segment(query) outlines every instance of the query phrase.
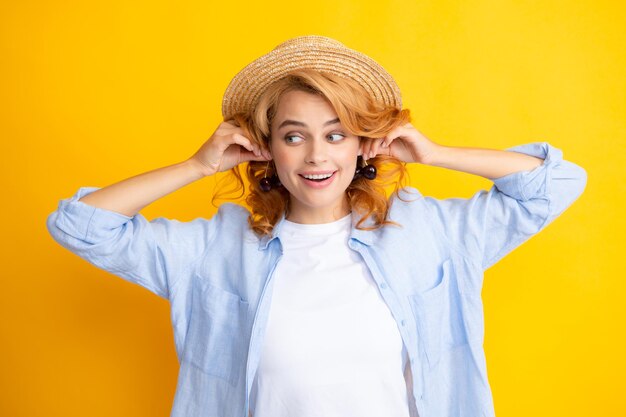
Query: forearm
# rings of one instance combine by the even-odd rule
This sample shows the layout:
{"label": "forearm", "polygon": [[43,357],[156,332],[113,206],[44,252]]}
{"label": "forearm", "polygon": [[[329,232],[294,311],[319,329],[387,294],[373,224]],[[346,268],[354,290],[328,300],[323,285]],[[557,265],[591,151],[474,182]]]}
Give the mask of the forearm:
{"label": "forearm", "polygon": [[481,148],[457,147],[438,145],[437,152],[434,152],[431,159],[429,160],[428,165],[441,167],[481,176],[491,180],[510,174],[521,171],[528,171],[533,169],[543,163],[543,159],[517,152]]}
{"label": "forearm", "polygon": [[147,205],[191,183],[204,177],[196,162],[191,159],[186,161],[150,171],[121,181],[95,191],[81,198],[80,201],[92,206],[117,212],[132,217]]}

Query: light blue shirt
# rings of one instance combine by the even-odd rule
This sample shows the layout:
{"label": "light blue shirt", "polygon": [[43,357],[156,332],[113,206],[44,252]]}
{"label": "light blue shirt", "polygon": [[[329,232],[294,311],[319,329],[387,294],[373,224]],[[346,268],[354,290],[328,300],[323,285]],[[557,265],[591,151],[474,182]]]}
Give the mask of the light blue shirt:
{"label": "light blue shirt", "polygon": [[[470,198],[437,199],[423,195],[415,188],[407,187],[397,195],[393,195],[389,218],[403,227],[389,226],[373,231],[356,230],[357,215],[353,216],[349,247],[358,253],[368,268],[395,320],[408,353],[413,376],[413,392],[420,417],[495,416],[483,347],[484,321],[481,294],[484,271],[549,224],[580,196],[586,185],[587,174],[583,168],[562,158],[562,151],[544,142],[521,145],[507,149],[541,158],[545,161],[533,170],[514,173],[495,179],[490,191],[480,190]],[[88,205],[77,200],[99,188],[82,186],[73,197],[61,200],[57,209],[47,219],[48,230],[57,242],[96,266],[137,284],[169,300],[177,354],[181,366],[171,417],[248,417],[250,389],[259,361],[272,293],[272,274],[281,257],[280,235],[284,217],[276,224],[272,236],[258,238],[247,225],[248,209],[232,203],[223,204],[211,219],[199,218],[186,223],[158,217],[150,222],[139,213],[132,217]]]}

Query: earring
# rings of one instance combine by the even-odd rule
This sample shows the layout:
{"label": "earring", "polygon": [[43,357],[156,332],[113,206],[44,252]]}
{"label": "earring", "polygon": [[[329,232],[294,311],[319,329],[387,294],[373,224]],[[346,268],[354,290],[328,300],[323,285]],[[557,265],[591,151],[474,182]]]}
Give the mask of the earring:
{"label": "earring", "polygon": [[270,162],[268,160],[268,164],[265,171],[264,178],[261,179],[259,183],[261,189],[265,192],[269,192],[272,188],[274,185],[274,187],[278,187],[282,186],[279,179],[277,175],[275,173],[271,178],[267,178],[267,171],[269,167]]}
{"label": "earring", "polygon": [[372,165],[368,165],[365,159],[361,158],[361,160],[364,162],[365,166],[361,168],[359,167],[356,168],[354,180],[362,176],[369,180],[371,180],[375,179],[377,174],[376,167]]}

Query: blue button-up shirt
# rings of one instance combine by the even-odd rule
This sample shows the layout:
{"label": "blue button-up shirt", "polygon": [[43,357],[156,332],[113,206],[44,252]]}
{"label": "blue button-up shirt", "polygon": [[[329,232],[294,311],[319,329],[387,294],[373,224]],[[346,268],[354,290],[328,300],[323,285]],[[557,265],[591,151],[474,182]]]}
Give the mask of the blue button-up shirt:
{"label": "blue button-up shirt", "polygon": [[[408,353],[413,379],[413,394],[420,417],[494,416],[494,411],[483,348],[484,323],[481,293],[484,271],[512,250],[543,229],[575,201],[585,188],[587,175],[583,168],[562,158],[562,152],[545,142],[522,145],[507,149],[541,158],[545,161],[533,170],[514,173],[495,179],[490,191],[480,190],[470,198],[437,199],[422,195],[416,188],[406,187],[392,197],[389,219],[401,224],[370,231],[355,229],[359,216],[353,215],[349,247],[358,253],[368,268],[395,320]],[[177,388],[171,416],[248,417],[251,385],[259,362],[273,287],[272,274],[282,255],[280,239],[284,215],[276,225],[271,236],[257,237],[247,225],[248,209],[232,203],[223,204],[212,218],[183,222],[162,218],[149,221],[139,213],[132,217],[88,205],[77,200],[99,188],[83,187],[72,197],[60,201],[58,209],[49,215],[46,226],[57,242],[94,265],[141,286],[169,300],[177,354],[180,364]]]}

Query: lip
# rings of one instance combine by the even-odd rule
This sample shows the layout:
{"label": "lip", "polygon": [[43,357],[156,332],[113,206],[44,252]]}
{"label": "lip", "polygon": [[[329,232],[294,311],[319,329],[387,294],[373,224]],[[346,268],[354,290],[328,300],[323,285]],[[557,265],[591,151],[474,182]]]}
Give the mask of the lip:
{"label": "lip", "polygon": [[[310,172],[299,174],[300,177],[304,183],[306,185],[312,188],[319,189],[324,188],[331,184],[334,180],[337,171],[322,171],[318,172]],[[318,175],[327,174],[331,173],[333,174],[330,177],[322,181],[315,181],[309,180],[303,177],[303,175]]]}
{"label": "lip", "polygon": [[336,171],[334,170],[328,170],[324,171],[308,171],[299,173],[299,175],[319,175],[332,174]]}

